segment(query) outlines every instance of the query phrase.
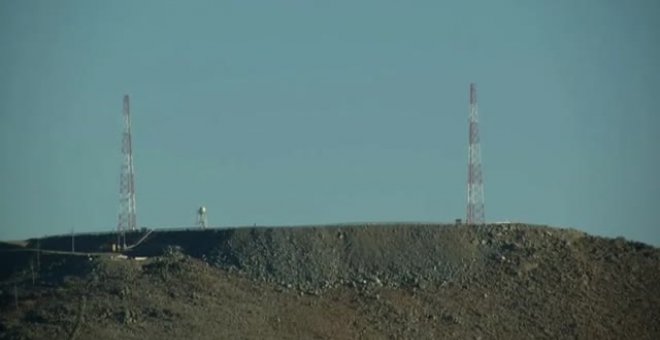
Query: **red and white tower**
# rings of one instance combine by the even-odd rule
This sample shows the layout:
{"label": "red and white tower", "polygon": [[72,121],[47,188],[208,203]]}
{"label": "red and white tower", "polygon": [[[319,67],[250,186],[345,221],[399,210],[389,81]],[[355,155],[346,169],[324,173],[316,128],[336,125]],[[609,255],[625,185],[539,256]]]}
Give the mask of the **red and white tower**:
{"label": "red and white tower", "polygon": [[467,216],[466,220],[467,224],[476,225],[482,225],[485,223],[484,200],[483,178],[482,174],[480,142],[478,120],[478,111],[476,85],[473,83],[470,84],[469,105],[469,140],[468,163],[467,194]]}
{"label": "red and white tower", "polygon": [[131,231],[137,229],[136,218],[135,185],[132,146],[131,123],[130,114],[129,95],[123,96],[123,111],[124,127],[122,139],[122,162],[120,178],[120,203],[118,219],[118,232],[121,238],[120,243],[126,244],[124,235],[127,230]]}

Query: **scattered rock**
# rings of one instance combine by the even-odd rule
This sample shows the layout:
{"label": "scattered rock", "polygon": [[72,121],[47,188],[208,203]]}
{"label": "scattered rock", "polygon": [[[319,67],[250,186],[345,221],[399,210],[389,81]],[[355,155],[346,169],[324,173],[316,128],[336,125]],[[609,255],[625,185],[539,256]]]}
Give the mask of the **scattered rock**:
{"label": "scattered rock", "polygon": [[[144,243],[154,249],[163,250],[162,256],[155,254],[142,263],[99,257],[89,262],[85,256],[54,264],[53,258],[62,259],[58,254],[44,259],[41,284],[21,277],[27,271],[17,271],[12,278],[1,285],[0,338],[67,338],[66,330],[81,319],[80,338],[150,338],[159,333],[174,338],[187,337],[193,326],[200,338],[263,338],[266,333],[274,339],[294,335],[301,338],[519,338],[575,338],[585,334],[598,338],[660,338],[656,323],[660,317],[658,292],[660,251],[656,248],[619,239],[612,240],[556,229],[523,226],[443,227],[426,225],[295,229],[253,229],[208,232],[194,242],[196,234],[153,235],[155,242],[181,242],[175,247]],[[19,267],[16,258],[0,254],[3,271]],[[92,290],[85,315],[78,310],[79,295]],[[20,289],[18,308],[14,307],[13,286],[24,281]]]}

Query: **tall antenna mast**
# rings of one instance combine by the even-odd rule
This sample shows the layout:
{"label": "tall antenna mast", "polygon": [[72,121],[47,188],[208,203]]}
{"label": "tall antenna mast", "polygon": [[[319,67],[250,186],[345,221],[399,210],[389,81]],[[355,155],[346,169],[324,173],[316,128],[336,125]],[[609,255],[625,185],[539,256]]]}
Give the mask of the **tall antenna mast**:
{"label": "tall antenna mast", "polygon": [[125,233],[127,230],[132,231],[137,228],[136,219],[135,185],[133,159],[130,111],[129,96],[124,94],[123,101],[123,109],[124,127],[122,139],[122,162],[120,180],[120,203],[118,221],[118,229],[119,237],[124,239],[119,241],[125,246]]}
{"label": "tall antenna mast", "polygon": [[467,193],[467,224],[476,225],[482,225],[485,223],[484,200],[483,178],[482,174],[481,159],[480,142],[478,120],[478,111],[476,85],[472,83],[470,84],[469,107],[469,141],[468,164]]}

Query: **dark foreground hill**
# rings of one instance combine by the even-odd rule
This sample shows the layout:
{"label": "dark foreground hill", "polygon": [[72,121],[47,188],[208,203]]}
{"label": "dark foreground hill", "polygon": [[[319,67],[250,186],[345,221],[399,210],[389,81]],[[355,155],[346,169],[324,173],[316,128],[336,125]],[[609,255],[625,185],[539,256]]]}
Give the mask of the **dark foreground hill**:
{"label": "dark foreground hill", "polygon": [[[351,338],[564,339],[660,339],[660,250],[645,244],[590,236],[577,231],[525,225],[493,225],[484,227],[425,225],[373,225],[317,228],[261,228],[155,233],[123,257],[109,254],[67,254],[47,251],[47,239],[40,252],[16,250],[14,246],[0,251],[2,282],[0,286],[0,339],[145,339],[322,338],[345,339]],[[92,241],[82,247],[95,248]]]}

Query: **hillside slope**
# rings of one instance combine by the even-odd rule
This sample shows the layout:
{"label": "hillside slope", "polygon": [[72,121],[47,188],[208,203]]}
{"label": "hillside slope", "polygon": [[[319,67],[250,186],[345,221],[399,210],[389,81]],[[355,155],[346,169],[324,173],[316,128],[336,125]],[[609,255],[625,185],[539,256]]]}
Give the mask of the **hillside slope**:
{"label": "hillside slope", "polygon": [[660,339],[660,250],[640,243],[589,236],[577,231],[525,225],[493,225],[484,227],[425,225],[370,225],[364,226],[313,228],[256,228],[155,235],[127,255],[148,257],[144,262],[105,254],[88,256],[12,251],[0,252],[6,273],[0,287],[0,338],[162,339],[273,338],[440,338],[477,339],[502,338],[539,338]]}

